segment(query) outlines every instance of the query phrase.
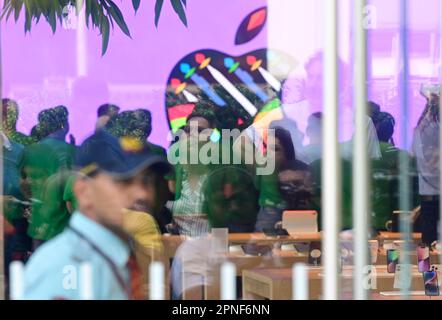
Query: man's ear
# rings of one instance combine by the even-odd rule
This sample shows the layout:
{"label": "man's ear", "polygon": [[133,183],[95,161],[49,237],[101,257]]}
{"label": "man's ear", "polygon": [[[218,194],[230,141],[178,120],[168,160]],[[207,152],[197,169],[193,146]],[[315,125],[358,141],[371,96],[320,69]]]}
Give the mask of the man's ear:
{"label": "man's ear", "polygon": [[87,182],[85,178],[77,177],[75,180],[73,187],[73,192],[76,198],[78,199],[83,198],[84,194],[85,195],[87,188]]}

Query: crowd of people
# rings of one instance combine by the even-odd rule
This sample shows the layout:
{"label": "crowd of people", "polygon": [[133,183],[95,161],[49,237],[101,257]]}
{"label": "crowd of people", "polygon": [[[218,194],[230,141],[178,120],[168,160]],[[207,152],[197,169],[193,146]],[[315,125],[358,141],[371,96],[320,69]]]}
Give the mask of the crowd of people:
{"label": "crowd of people", "polygon": [[[80,267],[82,262],[89,261],[93,264],[94,299],[144,298],[147,294],[147,269],[150,262],[156,260],[165,261],[160,234],[178,234],[196,238],[209,234],[212,228],[228,228],[230,233],[260,232],[278,225],[285,210],[315,210],[319,213],[318,223],[321,230],[322,113],[316,110],[308,117],[305,132],[307,143],[301,146],[291,120],[281,119],[271,122],[267,134],[272,130],[274,139],[262,139],[259,146],[247,133],[254,121],[235,126],[236,119],[228,119],[226,108],[219,108],[206,99],[199,99],[183,128],[177,132],[168,150],[149,141],[152,130],[152,115],[146,108],[122,112],[117,105],[107,104],[98,107],[95,132],[79,146],[69,131],[69,111],[64,105],[40,111],[37,123],[29,135],[18,132],[19,105],[13,100],[5,98],[2,102],[3,121],[1,133],[4,169],[3,201],[6,220],[5,237],[5,262],[7,266],[14,260],[26,261],[25,290],[27,298],[74,299],[79,297],[79,291],[66,287],[66,266]],[[367,126],[371,173],[372,228],[377,231],[390,230],[394,211],[399,209],[400,160],[409,159],[410,194],[405,195],[419,214],[414,217],[414,230],[423,232],[423,240],[428,246],[438,239],[439,199],[439,97],[428,96],[427,105],[415,130],[412,153],[396,147],[394,142],[395,118],[374,102],[368,102]],[[341,143],[342,163],[342,226],[344,230],[352,229],[352,137]],[[263,159],[273,158],[275,169],[269,174],[256,174],[261,164],[256,161],[247,162],[243,153],[238,155],[231,142],[214,133],[234,127],[240,130],[239,140],[244,139],[254,150],[262,150]],[[210,163],[186,161],[170,164],[171,150],[179,157],[198,154],[200,148],[206,148],[211,159],[219,159]],[[201,252],[208,244],[203,242],[200,247],[193,243],[197,257],[206,257]],[[185,259],[190,257],[187,251],[183,249]]]}

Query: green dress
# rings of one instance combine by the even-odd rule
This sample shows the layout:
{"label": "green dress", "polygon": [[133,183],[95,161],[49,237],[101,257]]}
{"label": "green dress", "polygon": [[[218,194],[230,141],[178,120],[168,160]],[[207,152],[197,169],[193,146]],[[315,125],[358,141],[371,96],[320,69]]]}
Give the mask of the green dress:
{"label": "green dress", "polygon": [[[396,148],[389,143],[380,142],[381,158],[371,160],[371,167],[371,226],[378,230],[385,230],[387,221],[391,220],[393,211],[398,210],[399,206],[399,154],[409,156],[407,152]],[[342,160],[342,188],[340,193],[342,197],[342,229],[353,229],[352,204],[353,195],[352,192],[353,180],[352,182],[353,167],[351,162],[346,160]],[[321,160],[316,160],[311,166],[314,179],[314,205],[320,216],[321,212]],[[409,196],[411,201],[414,206],[418,205],[417,180],[415,161],[411,161],[410,182],[412,186]],[[319,226],[322,220],[319,218]]]}
{"label": "green dress", "polygon": [[52,138],[46,138],[40,142],[27,147],[24,153],[23,160],[20,166],[25,177],[28,182],[31,191],[32,209],[32,214],[29,222],[28,235],[34,239],[43,240],[48,240],[63,230],[70,216],[63,200],[64,191],[66,182],[73,164],[75,147],[63,141]]}

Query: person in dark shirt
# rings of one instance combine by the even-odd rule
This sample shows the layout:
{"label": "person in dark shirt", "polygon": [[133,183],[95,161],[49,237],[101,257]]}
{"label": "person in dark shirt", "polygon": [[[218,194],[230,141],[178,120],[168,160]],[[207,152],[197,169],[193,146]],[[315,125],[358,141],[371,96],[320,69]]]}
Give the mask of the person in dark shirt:
{"label": "person in dark shirt", "polygon": [[310,203],[312,191],[312,186],[310,170],[309,166],[303,162],[296,159],[294,148],[289,134],[287,131],[278,129],[274,132],[278,143],[284,149],[285,161],[276,161],[281,163],[278,167],[278,181],[279,191],[286,204],[286,209],[291,210],[303,210],[310,209],[311,205]]}
{"label": "person in dark shirt", "polygon": [[99,107],[97,111],[97,115],[96,130],[99,130],[105,127],[108,122],[111,118],[115,116],[119,113],[120,109],[118,106],[111,104],[104,104]]}

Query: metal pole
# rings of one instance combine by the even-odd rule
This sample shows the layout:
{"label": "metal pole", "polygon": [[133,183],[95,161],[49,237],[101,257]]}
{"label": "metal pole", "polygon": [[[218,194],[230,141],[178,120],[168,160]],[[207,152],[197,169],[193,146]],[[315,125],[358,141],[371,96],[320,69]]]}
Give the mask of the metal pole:
{"label": "metal pole", "polygon": [[221,300],[236,300],[236,265],[230,262],[225,262],[221,267]]}
{"label": "metal pole", "polygon": [[[408,0],[400,0],[400,58],[401,71],[399,77],[399,89],[401,101],[401,114],[400,118],[401,128],[401,146],[407,149],[409,145],[408,132],[409,109],[408,94],[409,65],[408,46]],[[400,202],[400,209],[402,213],[400,217],[400,230],[405,244],[403,248],[405,254],[401,254],[404,276],[411,277],[410,258],[408,253],[410,252],[411,231],[410,212],[411,208],[410,193],[410,162],[408,154],[404,153],[400,153],[399,160],[399,166],[400,182],[399,186]],[[402,293],[407,300],[409,297],[409,290],[405,288],[401,288]]]}
{"label": "metal pole", "polygon": [[354,93],[356,110],[355,115],[355,128],[353,158],[353,214],[354,236],[354,280],[353,284],[354,298],[357,300],[366,300],[368,292],[363,286],[364,276],[364,269],[368,264],[369,217],[370,209],[370,189],[369,184],[370,170],[370,166],[368,154],[368,140],[366,127],[367,119],[367,109],[366,76],[367,72],[366,35],[363,18],[366,4],[366,0],[355,0],[354,6],[355,34],[354,74],[353,78],[355,87]]}
{"label": "metal pole", "polygon": [[309,278],[308,267],[304,263],[293,264],[292,271],[292,294],[293,300],[309,300]]}
{"label": "metal pole", "polygon": [[92,266],[89,262],[85,262],[80,265],[80,299],[83,300],[92,300],[94,299],[93,290],[93,270]]}
{"label": "metal pole", "polygon": [[24,297],[24,266],[22,262],[20,261],[12,261],[9,267],[10,269],[9,276],[10,274],[10,299],[13,300],[22,300]]}
{"label": "metal pole", "polygon": [[162,262],[152,262],[150,266],[149,272],[150,290],[150,300],[165,300],[165,286],[164,288],[165,280],[165,268]]}
{"label": "metal pole", "polygon": [[336,0],[326,0],[324,9],[325,15],[325,38],[324,61],[324,119],[323,142],[322,181],[322,218],[323,236],[322,245],[324,256],[324,263],[323,298],[327,300],[335,300],[339,299],[339,280],[338,276],[339,264],[339,260],[338,256],[340,224],[341,200],[341,167],[338,140],[338,73],[337,62],[338,58],[337,53],[338,46],[337,29],[337,15],[338,13]]}

